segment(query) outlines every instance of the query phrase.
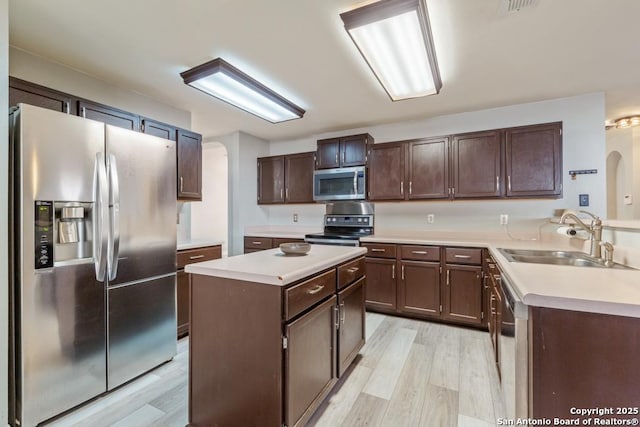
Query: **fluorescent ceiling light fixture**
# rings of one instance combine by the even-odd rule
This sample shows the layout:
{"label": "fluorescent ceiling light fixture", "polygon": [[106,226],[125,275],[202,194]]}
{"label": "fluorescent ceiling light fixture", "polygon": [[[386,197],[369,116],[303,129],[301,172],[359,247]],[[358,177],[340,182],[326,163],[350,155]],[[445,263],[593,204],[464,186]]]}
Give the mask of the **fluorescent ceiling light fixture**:
{"label": "fluorescent ceiling light fixture", "polygon": [[426,5],[423,0],[382,0],[341,14],[345,29],[387,93],[393,101],[438,94],[442,86],[433,43]]}
{"label": "fluorescent ceiling light fixture", "polygon": [[184,83],[272,123],[277,123],[300,118],[305,114],[304,110],[232,65],[220,58],[213,60],[195,67],[180,74],[183,79]]}

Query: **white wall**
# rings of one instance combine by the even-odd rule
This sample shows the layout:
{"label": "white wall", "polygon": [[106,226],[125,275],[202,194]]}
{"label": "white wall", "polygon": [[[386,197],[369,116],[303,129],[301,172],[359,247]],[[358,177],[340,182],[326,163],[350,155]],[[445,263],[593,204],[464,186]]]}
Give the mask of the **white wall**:
{"label": "white wall", "polygon": [[[475,229],[479,226],[499,229],[499,214],[505,213],[510,215],[510,221],[516,229],[520,222],[531,224],[532,219],[546,218],[553,215],[555,210],[565,208],[578,209],[578,195],[584,193],[590,194],[590,206],[585,209],[606,217],[606,157],[604,128],[605,108],[603,92],[579,96],[450,115],[415,121],[389,124],[316,135],[296,140],[271,142],[269,155],[274,155],[315,150],[317,139],[366,132],[370,133],[377,143],[506,127],[558,121],[563,121],[563,199],[511,200],[399,202],[376,203],[376,226],[384,228]],[[267,208],[269,224],[292,224],[292,214],[299,210],[305,212],[304,221],[311,224],[321,225],[323,208],[280,205]],[[578,176],[576,180],[571,180],[567,172],[574,169],[597,169],[599,174]],[[426,216],[429,212],[436,215],[435,224],[426,224]]]}
{"label": "white wall", "polygon": [[208,142],[203,144],[202,170],[202,201],[191,203],[191,235],[203,239],[222,241],[222,252],[225,257],[228,253],[228,160],[227,149],[223,144],[215,142]]}
{"label": "white wall", "polygon": [[191,116],[190,112],[178,109],[106,82],[65,66],[31,54],[25,51],[11,47],[9,53],[9,75],[77,96],[125,110],[187,129],[191,129]]}
{"label": "white wall", "polygon": [[[269,223],[266,208],[257,205],[257,158],[269,155],[269,147],[267,141],[242,132],[235,132],[231,134],[213,138],[208,138],[207,141],[214,141],[222,143],[227,149],[229,173],[229,201],[228,220],[229,236],[228,255],[242,254],[243,250],[243,239],[245,227],[253,225],[263,225]],[[200,237],[193,234],[194,238]]]}
{"label": "white wall", "polygon": [[8,195],[6,190],[8,186],[8,98],[8,45],[9,41],[8,30],[8,0],[0,0],[0,190],[0,238],[0,363],[0,425],[8,425],[8,375],[7,371],[8,359],[8,241]]}

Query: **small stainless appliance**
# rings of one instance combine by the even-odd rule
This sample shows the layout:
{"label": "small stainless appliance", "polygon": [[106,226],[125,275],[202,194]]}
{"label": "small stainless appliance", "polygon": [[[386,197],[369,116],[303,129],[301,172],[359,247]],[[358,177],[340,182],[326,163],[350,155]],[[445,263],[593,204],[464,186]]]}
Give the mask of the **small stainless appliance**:
{"label": "small stainless appliance", "polygon": [[500,278],[503,299],[502,312],[501,333],[499,339],[501,386],[504,399],[507,419],[526,419],[528,415],[528,386],[529,382],[528,373],[528,307],[524,304],[515,291],[506,276],[502,274]]}
{"label": "small stainless appliance", "polygon": [[21,103],[10,115],[10,237],[10,413],[12,425],[34,426],[120,385],[172,358],[176,352],[176,154],[174,142],[85,119]]}
{"label": "small stainless appliance", "polygon": [[362,200],[366,198],[366,169],[363,165],[358,167],[318,170],[314,171],[313,192],[313,197],[315,201],[350,200]]}
{"label": "small stainless appliance", "polygon": [[349,246],[359,246],[359,241],[360,237],[372,235],[374,231],[374,206],[366,202],[335,202],[326,205],[326,213],[324,217],[324,232],[305,235],[305,241],[309,243],[330,245]]}

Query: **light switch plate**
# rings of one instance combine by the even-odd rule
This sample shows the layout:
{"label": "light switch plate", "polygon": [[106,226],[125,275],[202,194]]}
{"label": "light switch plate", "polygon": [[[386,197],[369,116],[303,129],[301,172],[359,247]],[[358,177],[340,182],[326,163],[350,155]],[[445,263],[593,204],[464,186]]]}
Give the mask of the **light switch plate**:
{"label": "light switch plate", "polygon": [[632,195],[624,195],[623,201],[624,205],[632,205]]}
{"label": "light switch plate", "polygon": [[581,207],[585,207],[589,206],[589,195],[587,194],[580,194],[579,197],[579,206]]}

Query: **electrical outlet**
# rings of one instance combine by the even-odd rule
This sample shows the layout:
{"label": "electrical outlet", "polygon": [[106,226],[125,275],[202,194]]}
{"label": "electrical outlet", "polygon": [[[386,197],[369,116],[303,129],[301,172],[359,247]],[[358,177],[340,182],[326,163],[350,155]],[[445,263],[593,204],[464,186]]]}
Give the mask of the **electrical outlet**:
{"label": "electrical outlet", "polygon": [[433,214],[428,214],[427,217],[427,223],[432,224],[434,223],[435,219],[435,215]]}
{"label": "electrical outlet", "polygon": [[507,225],[508,223],[508,214],[501,214],[500,217],[500,225]]}
{"label": "electrical outlet", "polygon": [[589,206],[589,194],[580,194],[579,197],[579,206],[581,207],[585,207]]}
{"label": "electrical outlet", "polygon": [[298,215],[299,214],[295,213],[293,215],[293,222],[298,222]]}

